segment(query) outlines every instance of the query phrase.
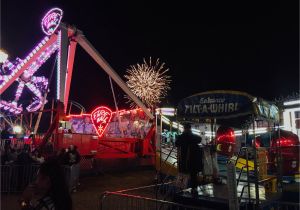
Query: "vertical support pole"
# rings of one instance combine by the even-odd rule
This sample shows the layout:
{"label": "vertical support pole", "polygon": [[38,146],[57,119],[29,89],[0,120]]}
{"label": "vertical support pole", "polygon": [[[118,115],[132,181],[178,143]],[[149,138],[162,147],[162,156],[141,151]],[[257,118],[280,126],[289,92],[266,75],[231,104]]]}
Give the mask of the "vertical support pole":
{"label": "vertical support pole", "polygon": [[20,126],[23,127],[23,114],[21,114],[20,119]]}
{"label": "vertical support pole", "polygon": [[255,118],[256,117],[252,116],[253,128],[253,134],[254,142],[252,146],[253,147],[254,155],[254,173],[255,179],[254,177],[255,183],[255,192],[256,200],[256,204],[255,204],[258,209],[259,203],[259,190],[258,179],[257,156],[257,152],[255,142],[256,137],[255,128]]}
{"label": "vertical support pole", "polygon": [[30,119],[29,126],[31,130],[32,128],[32,119],[33,121],[32,113],[30,113]]}
{"label": "vertical support pole", "polygon": [[121,121],[119,113],[119,109],[118,108],[116,99],[115,95],[112,81],[110,76],[109,75],[110,84],[113,96],[115,107],[118,120],[119,124],[119,129],[121,132],[121,136],[124,137],[124,133],[122,128],[121,125]]}
{"label": "vertical support pole", "polygon": [[278,186],[280,191],[282,192],[282,183],[283,185],[282,178],[282,155],[281,140],[280,142],[281,137],[280,128],[279,124],[277,124],[278,132],[278,143],[276,143],[276,145],[279,144],[278,146],[278,150],[276,150],[280,153],[278,154],[277,152],[277,158],[278,162],[277,160],[278,180],[279,178],[278,182],[279,186]]}
{"label": "vertical support pole", "polygon": [[159,115],[160,113],[160,132],[159,136],[160,146],[160,169],[161,171],[162,159],[162,145],[161,147],[162,143],[162,116],[161,109]]}
{"label": "vertical support pole", "polygon": [[250,178],[249,169],[249,162],[248,151],[249,153],[247,146],[245,149],[246,156],[246,160],[247,174],[247,185],[248,193],[249,203],[251,200],[250,187],[250,183],[249,176]]}
{"label": "vertical support pole", "polygon": [[229,210],[239,210],[239,206],[237,193],[237,189],[236,172],[235,165],[233,161],[229,161],[226,166],[227,166],[227,180],[228,196]]}
{"label": "vertical support pole", "polygon": [[71,84],[73,68],[74,61],[76,49],[77,42],[73,41],[70,41],[70,43],[68,47],[68,55],[67,64],[66,68],[67,68],[66,72],[66,76],[64,94],[64,102],[65,112],[66,114],[66,110],[68,102],[69,96],[69,92]]}
{"label": "vertical support pole", "polygon": [[170,121],[170,141],[172,142],[170,142],[172,146],[174,146],[173,137],[172,129],[173,123],[174,122]]}
{"label": "vertical support pole", "polygon": [[72,107],[72,102],[70,102],[69,111],[68,110],[68,115],[70,115]]}
{"label": "vertical support pole", "polygon": [[213,132],[213,119],[210,119],[210,125],[211,129],[210,127],[211,135],[211,141],[214,145],[215,141],[214,143]]}
{"label": "vertical support pole", "polygon": [[38,114],[38,116],[34,129],[34,134],[36,134],[39,126],[40,122],[43,112],[46,100],[48,93],[47,91],[44,95],[43,99],[42,106]]}
{"label": "vertical support pole", "polygon": [[53,121],[53,117],[54,103],[54,99],[53,97],[51,107],[51,112],[50,123],[51,125]]}
{"label": "vertical support pole", "polygon": [[60,31],[59,30],[58,40],[59,48],[58,52],[57,67],[57,99],[61,101],[61,102],[65,102],[65,89],[67,70],[68,50],[69,41],[68,38],[68,32],[67,28],[62,27]]}

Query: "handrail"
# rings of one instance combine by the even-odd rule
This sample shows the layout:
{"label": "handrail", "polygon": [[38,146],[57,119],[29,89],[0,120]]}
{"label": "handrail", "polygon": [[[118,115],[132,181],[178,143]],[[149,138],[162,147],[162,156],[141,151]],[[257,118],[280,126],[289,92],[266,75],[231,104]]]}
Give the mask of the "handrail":
{"label": "handrail", "polygon": [[101,201],[100,205],[100,209],[103,210],[103,205],[104,199],[110,195],[113,195],[123,197],[136,199],[148,201],[152,202],[157,203],[163,204],[170,205],[183,208],[186,209],[195,209],[199,210],[204,208],[202,207],[203,208],[187,205],[181,204],[169,201],[162,200],[156,199],[151,198],[138,195],[133,195],[116,192],[113,192],[107,191],[102,194],[100,199]]}
{"label": "handrail", "polygon": [[162,154],[169,155],[168,158],[164,159],[165,163],[166,161],[169,157],[176,159],[177,159],[177,157],[167,154],[169,153],[162,152]]}
{"label": "handrail", "polygon": [[130,191],[143,189],[147,188],[160,186],[174,183],[174,181],[172,181],[170,182],[158,184],[149,185],[140,187],[131,188],[117,191],[115,192],[119,193],[128,192]]}
{"label": "handrail", "polygon": [[237,181],[237,187],[239,185],[240,179],[243,171],[246,166],[247,165],[243,166],[242,167],[239,173],[239,175]]}

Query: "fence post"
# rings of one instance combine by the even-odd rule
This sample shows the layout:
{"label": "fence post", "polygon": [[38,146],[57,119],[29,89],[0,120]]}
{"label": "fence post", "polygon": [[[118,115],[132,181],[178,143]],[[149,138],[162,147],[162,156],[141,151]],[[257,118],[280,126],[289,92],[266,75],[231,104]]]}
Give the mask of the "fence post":
{"label": "fence post", "polygon": [[228,195],[229,209],[232,210],[239,210],[239,206],[237,192],[236,172],[235,167],[235,163],[230,160],[227,164],[227,179]]}
{"label": "fence post", "polygon": [[105,192],[101,195],[100,199],[99,210],[104,210],[103,205],[104,201],[107,196],[107,192]]}

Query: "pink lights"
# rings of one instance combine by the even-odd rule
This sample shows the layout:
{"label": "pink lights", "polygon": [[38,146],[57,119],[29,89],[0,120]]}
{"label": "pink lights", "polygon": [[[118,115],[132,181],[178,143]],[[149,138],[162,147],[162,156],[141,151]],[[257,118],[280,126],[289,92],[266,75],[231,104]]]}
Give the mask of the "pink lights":
{"label": "pink lights", "polygon": [[61,9],[57,8],[52,8],[54,9],[49,10],[43,18],[41,24],[41,26],[43,31],[46,35],[50,35],[54,33],[57,28],[58,28],[61,21],[63,15],[63,11]]}
{"label": "pink lights", "polygon": [[97,108],[91,113],[91,119],[97,133],[99,137],[103,137],[102,136],[105,130],[108,125],[108,124],[111,120],[112,116],[112,112],[109,108],[102,106],[101,106]]}
{"label": "pink lights", "polygon": [[45,34],[49,35],[49,37],[47,36],[39,42],[27,56],[22,59],[17,58],[15,61],[11,62],[7,60],[2,64],[0,74],[0,95],[14,82],[18,82],[18,86],[13,99],[9,99],[12,101],[8,101],[0,100],[0,109],[15,114],[20,114],[23,110],[23,106],[18,104],[25,87],[29,89],[33,93],[32,103],[25,108],[30,112],[38,110],[44,102],[43,94],[47,91],[48,85],[48,79],[42,76],[33,76],[38,70],[49,58],[49,57],[59,49],[60,45],[57,34],[54,33],[59,26],[62,18],[63,13],[61,9],[57,8],[53,8],[46,13],[42,20],[42,29]]}
{"label": "pink lights", "polygon": [[[12,64],[12,63],[8,61],[4,64],[3,65],[2,69],[6,67],[8,67],[8,69],[9,71],[5,74],[0,75],[0,82],[2,81],[2,83],[0,83],[0,95],[4,90],[2,90],[7,84],[10,80],[12,78],[19,72],[21,72],[22,68],[24,71],[24,67],[26,63],[28,67],[28,62],[38,51],[34,51],[38,48],[38,50],[40,50],[40,47],[37,46],[34,50],[30,52],[28,56],[23,60],[17,58],[15,64]],[[49,41],[49,39],[50,38],[46,37],[40,42],[40,44],[44,42],[45,44],[42,44],[43,47]]]}
{"label": "pink lights", "polygon": [[[39,43],[36,46],[29,54],[26,58],[22,60],[18,58],[13,63],[8,61],[2,65],[2,71],[0,77],[0,90],[3,92],[2,88],[12,82],[15,81],[19,83],[16,91],[14,100],[11,102],[1,100],[1,104],[0,108],[12,113],[17,114],[22,113],[23,109],[22,105],[18,105],[18,102],[23,92],[25,85],[33,94],[33,102],[28,106],[26,108],[29,112],[36,111],[42,106],[43,98],[43,91],[45,91],[48,85],[48,79],[44,77],[32,76],[50,57],[58,48],[57,41],[57,36],[53,34],[53,38],[51,35],[51,42],[47,36]],[[16,76],[20,75],[19,78]]]}
{"label": "pink lights", "polygon": [[23,91],[25,84],[25,83],[21,81],[19,84],[18,88],[17,89],[15,97],[15,101],[18,101]]}
{"label": "pink lights", "polygon": [[15,102],[10,103],[2,100],[0,100],[0,108],[6,111],[10,112],[14,114],[20,114],[23,110],[23,109],[20,104],[19,108]]}
{"label": "pink lights", "polygon": [[55,42],[54,44],[50,45],[36,60],[37,61],[32,62],[28,69],[24,71],[23,75],[21,76],[25,79],[30,77],[46,62],[49,58],[58,48],[58,47]]}

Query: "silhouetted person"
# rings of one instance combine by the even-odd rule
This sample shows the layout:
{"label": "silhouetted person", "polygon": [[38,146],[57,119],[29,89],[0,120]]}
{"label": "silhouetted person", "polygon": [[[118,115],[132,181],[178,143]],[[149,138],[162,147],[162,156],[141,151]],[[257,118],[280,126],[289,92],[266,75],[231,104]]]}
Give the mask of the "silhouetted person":
{"label": "silhouetted person", "polygon": [[201,137],[194,135],[191,130],[191,124],[188,123],[184,125],[184,130],[182,134],[178,136],[178,137],[175,143],[176,147],[178,147],[178,166],[179,172],[189,174],[190,176],[191,181],[192,193],[196,193],[198,184],[197,183],[197,175],[202,169],[202,153],[200,148],[198,144],[201,143]]}
{"label": "silhouetted person", "polygon": [[68,163],[68,155],[65,148],[62,148],[58,153],[57,155],[59,163],[62,165],[67,165]]}
{"label": "silhouetted person", "polygon": [[81,157],[78,151],[77,150],[77,146],[71,145],[70,144],[69,149],[67,153],[68,165],[78,164],[80,162],[81,158]]}
{"label": "silhouetted person", "polygon": [[24,148],[20,154],[18,154],[16,163],[19,165],[27,165],[32,163],[33,161],[31,157],[30,158],[29,150],[28,148]]}
{"label": "silhouetted person", "polygon": [[15,161],[17,159],[14,156],[14,154],[11,149],[9,145],[6,145],[4,151],[4,152],[1,156],[1,163],[2,165],[9,164]]}
{"label": "silhouetted person", "polygon": [[[29,185],[25,190],[22,195],[21,203],[22,209],[39,210],[72,210],[72,201],[66,182],[64,174],[61,167],[59,163],[56,159],[51,159],[41,164],[41,165],[38,171],[37,178],[35,183]],[[37,201],[34,205],[32,201],[35,197]]]}
{"label": "silhouetted person", "polygon": [[3,131],[2,129],[1,131],[1,139],[9,139],[9,137],[11,133],[9,131],[9,127],[4,125]]}

